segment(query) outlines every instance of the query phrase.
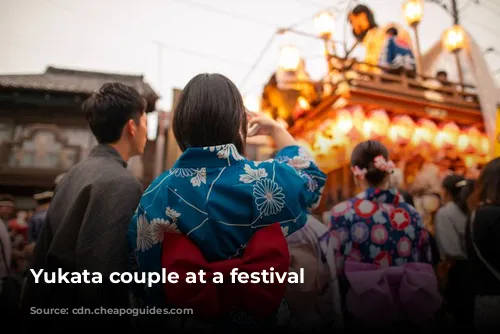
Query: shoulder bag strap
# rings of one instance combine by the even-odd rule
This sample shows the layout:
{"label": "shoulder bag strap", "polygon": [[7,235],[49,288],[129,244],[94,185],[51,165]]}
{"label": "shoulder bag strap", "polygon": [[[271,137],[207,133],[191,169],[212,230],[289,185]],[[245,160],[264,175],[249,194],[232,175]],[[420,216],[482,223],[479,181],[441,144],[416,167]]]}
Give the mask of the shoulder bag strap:
{"label": "shoulder bag strap", "polygon": [[475,219],[475,211],[473,211],[471,215],[470,226],[470,230],[472,243],[476,252],[476,253],[481,261],[497,279],[500,281],[500,273],[487,262],[482,255],[476,244],[474,240],[473,227],[473,223]]}

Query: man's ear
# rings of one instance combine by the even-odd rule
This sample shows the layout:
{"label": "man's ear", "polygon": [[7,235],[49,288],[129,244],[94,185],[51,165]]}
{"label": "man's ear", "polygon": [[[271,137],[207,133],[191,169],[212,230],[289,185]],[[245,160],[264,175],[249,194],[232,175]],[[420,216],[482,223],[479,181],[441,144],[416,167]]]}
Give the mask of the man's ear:
{"label": "man's ear", "polygon": [[125,128],[127,132],[131,137],[135,136],[136,132],[137,132],[137,128],[134,120],[133,119],[129,119],[126,124]]}

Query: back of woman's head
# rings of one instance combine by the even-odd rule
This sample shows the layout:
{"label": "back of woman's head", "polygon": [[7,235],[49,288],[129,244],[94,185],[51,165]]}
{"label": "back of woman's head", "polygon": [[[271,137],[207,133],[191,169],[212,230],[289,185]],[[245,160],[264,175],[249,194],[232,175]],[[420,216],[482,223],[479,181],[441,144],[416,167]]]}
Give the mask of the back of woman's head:
{"label": "back of woman's head", "polygon": [[447,176],[443,179],[442,185],[443,189],[447,192],[453,201],[458,202],[458,200],[460,193],[462,189],[466,184],[466,182],[465,178],[461,175],[456,174],[452,174]]}
{"label": "back of woman's head", "polygon": [[461,189],[459,194],[458,194],[456,203],[464,214],[467,215],[469,214],[468,200],[474,190],[476,182],[476,180],[470,179],[466,179],[468,180],[464,180],[465,184]]}
{"label": "back of woman's head", "polygon": [[492,160],[487,164],[483,168],[477,181],[473,193],[469,198],[469,206],[471,210],[475,209],[478,205],[483,204],[491,204],[500,205],[500,157]]}
{"label": "back of woman's head", "polygon": [[351,155],[351,165],[355,176],[359,176],[360,173],[370,186],[379,186],[385,181],[389,174],[391,174],[394,167],[389,160],[389,154],[388,150],[384,145],[377,141],[370,140],[359,143],[354,149]]}
{"label": "back of woman's head", "polygon": [[191,79],[183,90],[173,113],[173,133],[182,152],[191,147],[202,147],[226,144],[234,144],[240,153],[243,153],[246,139],[247,121],[243,100],[240,93],[234,83],[225,76],[218,74],[205,74],[198,75]]}

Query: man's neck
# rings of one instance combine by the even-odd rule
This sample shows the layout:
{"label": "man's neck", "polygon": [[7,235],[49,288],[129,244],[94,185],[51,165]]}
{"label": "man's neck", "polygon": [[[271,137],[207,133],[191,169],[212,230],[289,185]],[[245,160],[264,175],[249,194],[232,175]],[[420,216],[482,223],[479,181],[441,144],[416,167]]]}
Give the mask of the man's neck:
{"label": "man's neck", "polygon": [[117,151],[123,160],[126,162],[129,160],[130,156],[129,150],[128,147],[121,142],[116,142],[118,143],[108,144],[108,145]]}

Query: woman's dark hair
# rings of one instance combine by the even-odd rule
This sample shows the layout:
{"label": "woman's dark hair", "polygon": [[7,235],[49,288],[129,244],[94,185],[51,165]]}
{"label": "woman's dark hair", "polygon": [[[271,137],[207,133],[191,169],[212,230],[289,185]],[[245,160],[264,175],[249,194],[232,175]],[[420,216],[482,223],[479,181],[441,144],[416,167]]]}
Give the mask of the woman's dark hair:
{"label": "woman's dark hair", "polygon": [[452,174],[447,176],[446,176],[442,182],[442,186],[445,190],[452,198],[454,202],[458,204],[458,200],[460,193],[462,189],[466,184],[466,182],[464,176],[456,174]]}
{"label": "woman's dark hair", "polygon": [[351,166],[356,166],[362,169],[366,169],[367,171],[364,177],[367,182],[372,186],[379,186],[384,180],[387,177],[388,173],[379,169],[374,166],[374,161],[375,157],[382,155],[387,161],[389,157],[389,153],[387,148],[381,143],[377,141],[372,140],[368,140],[360,143],[355,147],[351,155]]}
{"label": "woman's dark hair", "polygon": [[479,177],[476,183],[475,188],[472,194],[469,198],[468,202],[470,210],[473,210],[482,204],[491,204],[500,205],[500,157],[492,160],[487,164],[485,166],[481,172]]}
{"label": "woman's dark hair", "polygon": [[457,197],[457,201],[455,201],[461,210],[467,216],[470,212],[468,205],[468,200],[472,193],[473,193],[476,182],[476,180],[471,179],[467,179],[466,181],[465,179],[465,184],[461,189],[459,194]]}
{"label": "woman's dark hair", "polygon": [[223,75],[206,73],[198,75],[191,79],[182,92],[173,114],[173,133],[182,152],[191,147],[202,147],[226,144],[234,144],[240,153],[244,154],[247,126],[246,112],[241,94],[233,82]]}
{"label": "woman's dark hair", "polygon": [[403,198],[406,203],[412,205],[410,206],[415,206],[414,202],[413,197],[410,193],[404,190],[398,190],[400,194]]}

